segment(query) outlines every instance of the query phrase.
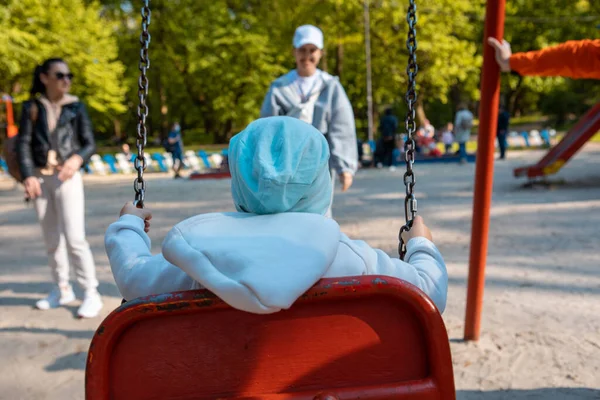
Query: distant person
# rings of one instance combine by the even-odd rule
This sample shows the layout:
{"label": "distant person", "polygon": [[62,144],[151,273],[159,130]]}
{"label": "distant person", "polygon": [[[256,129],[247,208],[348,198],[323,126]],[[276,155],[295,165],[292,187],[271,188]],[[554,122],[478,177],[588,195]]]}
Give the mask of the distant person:
{"label": "distant person", "polygon": [[[294,54],[296,65],[295,69],[275,80],[266,95],[260,113],[261,118],[273,116],[288,116],[297,118],[312,125],[324,134],[330,149],[330,163],[332,178],[332,185],[335,186],[336,174],[342,185],[342,191],[348,190],[353,182],[353,177],[358,167],[357,138],[353,110],[349,100],[338,78],[331,75],[317,68],[323,54],[324,42],[322,30],[312,25],[303,25],[296,29],[293,40]],[[332,217],[331,207],[326,216]]]}
{"label": "distant person", "polygon": [[470,137],[474,119],[473,114],[468,109],[465,103],[460,103],[455,117],[454,128],[455,141],[459,144],[459,162],[462,164],[466,163],[467,159],[467,154],[466,145]]}
{"label": "distant person", "polygon": [[406,162],[405,157],[405,148],[404,150],[405,143],[404,134],[397,134],[395,138],[395,148],[393,152],[393,166],[395,167],[402,164]]}
{"label": "distant person", "polygon": [[131,161],[133,156],[133,154],[131,153],[129,144],[126,142],[122,144],[121,149],[122,153],[128,161]]}
{"label": "distant person", "polygon": [[454,141],[453,128],[453,124],[450,122],[448,122],[445,127],[441,134],[441,141],[444,145],[445,149],[445,154],[449,154],[451,153]]}
{"label": "distant person", "polygon": [[439,157],[443,154],[441,152],[438,148],[434,137],[428,136],[425,134],[417,137],[417,142],[420,149],[420,153],[426,156],[433,157]]}
{"label": "distant person", "polygon": [[35,69],[30,101],[24,102],[17,147],[20,170],[23,178],[27,198],[33,201],[42,230],[50,268],[55,286],[47,297],[35,303],[38,309],[46,310],[69,304],[76,299],[70,283],[70,265],[74,267],[77,281],[84,291],[83,301],[77,312],[78,316],[84,318],[96,317],[104,305],[97,290],[98,284],[94,259],[85,235],[85,218],[83,179],[79,171],[95,152],[94,134],[85,105],[76,97],[69,94],[73,77],[66,62],[57,57],[45,61]]}
{"label": "distant person", "polygon": [[424,136],[426,137],[433,138],[435,135],[435,128],[430,122],[427,118],[424,122],[423,127]]}
{"label": "distant person", "polygon": [[502,104],[499,109],[497,125],[497,136],[498,144],[500,152],[500,158],[501,160],[505,159],[507,146],[507,139],[509,127],[510,117],[509,113]]}
{"label": "distant person", "polygon": [[169,133],[167,140],[170,147],[170,151],[172,155],[173,161],[173,170],[175,174],[174,177],[176,179],[181,178],[180,172],[184,165],[184,152],[183,141],[182,137],[181,130],[179,123],[174,123],[172,129]]}
{"label": "distant person", "polygon": [[364,166],[364,162],[363,157],[364,159],[363,141],[357,138],[357,151],[359,163],[359,167]]}
{"label": "distant person", "polygon": [[418,153],[423,153],[424,149],[422,148],[422,144],[423,140],[426,136],[426,132],[425,128],[421,126],[421,127],[417,128],[413,135],[413,138],[415,142],[415,152]]}
{"label": "distant person", "polygon": [[393,115],[393,111],[391,108],[387,108],[380,120],[379,128],[381,136],[381,161],[386,166],[391,167],[393,163],[393,152],[396,146],[395,137],[399,125],[397,117]]}

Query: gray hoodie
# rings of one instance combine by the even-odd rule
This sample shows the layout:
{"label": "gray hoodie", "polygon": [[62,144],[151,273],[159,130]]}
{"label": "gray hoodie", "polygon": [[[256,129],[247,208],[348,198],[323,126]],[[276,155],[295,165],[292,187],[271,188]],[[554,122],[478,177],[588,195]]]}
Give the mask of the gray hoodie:
{"label": "gray hoodie", "polygon": [[[319,70],[320,75],[319,80],[311,94],[318,94],[313,112],[312,125],[325,135],[330,147],[330,167],[339,174],[346,172],[355,173],[358,166],[358,156],[356,132],[353,111],[349,100],[338,78]],[[297,74],[295,69],[278,78],[272,83],[261,108],[260,118],[274,116],[294,116],[302,106],[301,99],[295,84]]]}

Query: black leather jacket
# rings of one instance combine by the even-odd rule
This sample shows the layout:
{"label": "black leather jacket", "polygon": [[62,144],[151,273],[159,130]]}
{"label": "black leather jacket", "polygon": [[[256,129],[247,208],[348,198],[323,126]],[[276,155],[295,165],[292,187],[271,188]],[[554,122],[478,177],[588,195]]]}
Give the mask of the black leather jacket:
{"label": "black leather jacket", "polygon": [[[42,168],[46,166],[48,154],[50,147],[49,131],[47,123],[47,112],[42,103],[36,100],[24,103],[20,124],[17,145],[18,160],[23,179],[35,175],[35,168]],[[56,134],[58,146],[57,151],[59,158],[64,161],[74,154],[81,156],[85,164],[95,152],[95,142],[91,123],[84,104],[80,102],[74,102],[63,106],[54,134]],[[33,101],[37,104],[38,111],[35,123],[31,118],[31,106]]]}

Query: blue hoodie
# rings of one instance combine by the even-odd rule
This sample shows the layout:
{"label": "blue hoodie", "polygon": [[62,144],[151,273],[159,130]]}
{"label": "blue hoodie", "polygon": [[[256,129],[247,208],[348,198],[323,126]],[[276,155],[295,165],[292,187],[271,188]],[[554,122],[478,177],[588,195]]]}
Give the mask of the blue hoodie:
{"label": "blue hoodie", "polygon": [[126,299],[165,292],[201,288],[207,288],[235,308],[254,313],[270,313],[289,308],[297,299],[321,278],[368,275],[387,275],[408,281],[423,290],[442,312],[446,303],[448,277],[442,256],[432,242],[422,237],[412,238],[407,245],[406,262],[390,257],[383,251],[371,248],[364,241],[348,239],[334,220],[323,216],[329,205],[331,189],[328,170],[328,147],[321,133],[310,125],[291,117],[275,117],[256,120],[231,141],[229,150],[233,200],[239,212],[202,214],[187,219],[175,225],[163,241],[162,254],[152,255],[150,239],[144,231],[144,221],[137,216],[125,215],[107,229],[105,245],[117,286]]}
{"label": "blue hoodie", "polygon": [[324,215],[329,208],[332,188],[328,164],[329,156],[328,144],[322,134],[311,125],[291,117],[272,117],[253,122],[244,131],[232,138],[228,152],[232,179],[231,187],[233,200],[238,211],[260,214],[271,214],[289,212],[303,212]]}

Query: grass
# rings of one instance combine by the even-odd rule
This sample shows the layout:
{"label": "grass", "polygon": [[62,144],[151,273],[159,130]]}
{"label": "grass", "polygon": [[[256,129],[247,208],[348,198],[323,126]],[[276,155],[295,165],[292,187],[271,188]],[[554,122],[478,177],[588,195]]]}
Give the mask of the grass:
{"label": "grass", "polygon": [[[477,149],[477,143],[476,139],[468,142],[466,147],[468,153],[475,153]],[[442,155],[445,151],[445,147],[443,143],[437,143],[437,147],[442,153]],[[458,144],[455,143],[453,146],[453,151],[457,151],[458,149]]]}
{"label": "grass", "polygon": [[[546,123],[550,118],[547,116],[537,114],[535,115],[529,115],[517,117],[511,117],[510,122],[510,126],[515,126],[533,124],[541,124]],[[479,120],[475,118],[474,123],[474,130],[479,126]]]}

